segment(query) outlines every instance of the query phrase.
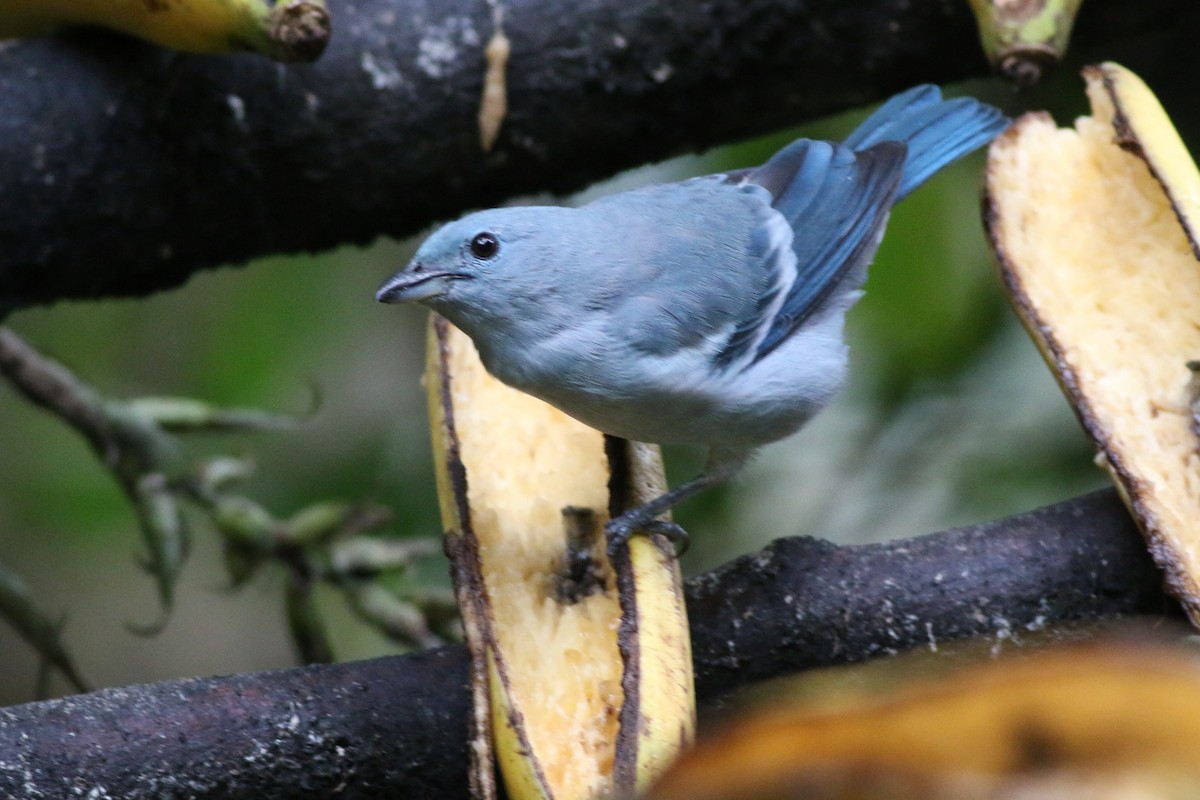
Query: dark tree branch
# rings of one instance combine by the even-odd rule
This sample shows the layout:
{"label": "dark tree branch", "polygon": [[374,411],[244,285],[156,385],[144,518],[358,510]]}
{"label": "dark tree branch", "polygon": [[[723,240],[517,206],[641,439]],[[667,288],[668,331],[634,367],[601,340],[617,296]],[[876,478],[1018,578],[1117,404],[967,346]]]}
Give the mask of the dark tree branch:
{"label": "dark tree branch", "polygon": [[689,582],[688,601],[699,695],[708,699],[750,682],[792,671],[851,662],[973,636],[1017,637],[1045,626],[1118,614],[1180,615],[1177,604],[1163,595],[1161,575],[1150,559],[1138,530],[1113,490],[1104,490],[1020,515],[912,539],[855,547],[840,546],[810,538],[780,539],[758,554],[747,556]]}
{"label": "dark tree branch", "polygon": [[[466,797],[467,663],[462,647],[449,647],[409,656],[114,689],[0,710],[0,797],[84,797],[94,788],[127,800],[198,800],[414,797]],[[688,593],[699,697],[707,704],[747,682],[796,670],[855,661],[968,636],[992,636],[1004,641],[1059,623],[1124,615],[1178,615],[1178,607],[1161,593],[1161,581],[1130,518],[1112,491],[1103,491],[1004,520],[909,540],[858,547],[841,547],[810,539],[785,539],[690,582]]]}
{"label": "dark tree branch", "polygon": [[[315,65],[285,67],[254,58],[179,56],[117,37],[97,34],[10,44],[0,49],[0,172],[0,309],[63,298],[147,293],[179,284],[196,270],[274,253],[312,251],[417,232],[429,222],[522,193],[573,189],[623,168],[771,130],[876,99],[918,81],[954,81],[986,71],[965,0],[713,0],[703,3],[613,0],[500,0],[512,49],[508,72],[509,112],[492,153],[481,152],[477,120],[486,44],[493,30],[490,6],[481,0],[330,0],[336,33],[324,58]],[[1147,30],[1195,27],[1181,18],[1196,11],[1188,0],[1089,0],[1077,27],[1077,43],[1129,39]]]}

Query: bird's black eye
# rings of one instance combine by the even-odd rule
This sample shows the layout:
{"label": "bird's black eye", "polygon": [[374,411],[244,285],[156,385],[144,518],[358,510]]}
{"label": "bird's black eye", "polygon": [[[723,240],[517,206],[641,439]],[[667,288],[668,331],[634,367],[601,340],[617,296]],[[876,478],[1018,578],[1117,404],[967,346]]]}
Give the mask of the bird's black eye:
{"label": "bird's black eye", "polygon": [[470,242],[470,248],[473,255],[478,258],[483,259],[489,259],[495,256],[499,249],[499,242],[495,235],[489,232],[483,232],[476,235]]}

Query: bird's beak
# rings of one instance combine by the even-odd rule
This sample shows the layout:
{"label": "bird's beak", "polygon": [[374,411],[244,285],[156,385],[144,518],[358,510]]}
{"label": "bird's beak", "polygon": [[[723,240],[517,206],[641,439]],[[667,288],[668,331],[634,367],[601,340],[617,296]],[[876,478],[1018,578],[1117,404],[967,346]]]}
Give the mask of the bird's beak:
{"label": "bird's beak", "polygon": [[424,301],[438,296],[444,293],[453,281],[471,278],[468,274],[452,272],[427,270],[418,262],[414,261],[386,281],[377,292],[376,297],[377,301],[392,304]]}

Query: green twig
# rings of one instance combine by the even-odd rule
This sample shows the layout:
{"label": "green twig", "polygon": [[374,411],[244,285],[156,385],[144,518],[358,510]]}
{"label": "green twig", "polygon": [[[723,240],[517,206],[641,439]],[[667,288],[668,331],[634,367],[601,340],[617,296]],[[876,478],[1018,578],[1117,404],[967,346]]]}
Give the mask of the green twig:
{"label": "green twig", "polygon": [[[250,409],[225,409],[190,398],[156,397],[121,400],[105,398],[58,363],[38,352],[9,329],[0,325],[0,372],[26,397],[81,432],[114,476],[135,510],[147,551],[146,567],[155,576],[162,614],[150,624],[128,626],[136,633],[155,634],[165,625],[173,602],[174,587],[187,556],[188,531],[182,506],[190,502],[205,514],[224,541],[226,566],[233,586],[244,584],[267,563],[281,564],[288,573],[285,596],[289,625],[298,652],[305,661],[328,661],[334,658],[312,592],[317,581],[337,588],[356,615],[408,646],[427,646],[443,639],[432,631],[450,630],[443,597],[433,592],[417,599],[399,595],[371,581],[406,568],[415,560],[438,551],[434,541],[393,540],[377,535],[390,520],[388,509],[366,503],[314,502],[286,518],[277,517],[256,501],[233,491],[233,487],[253,471],[252,463],[224,455],[193,463],[176,435],[194,431],[232,431],[288,428],[297,418]],[[22,610],[25,627],[39,631],[35,646],[60,670],[72,669],[52,627],[31,622],[40,618]],[[33,600],[17,590],[12,597]]]}
{"label": "green twig", "polygon": [[41,657],[45,664],[60,671],[74,688],[82,692],[89,691],[88,684],[82,677],[73,660],[63,645],[60,636],[61,623],[53,620],[37,602],[27,584],[15,573],[0,564],[0,614]]}

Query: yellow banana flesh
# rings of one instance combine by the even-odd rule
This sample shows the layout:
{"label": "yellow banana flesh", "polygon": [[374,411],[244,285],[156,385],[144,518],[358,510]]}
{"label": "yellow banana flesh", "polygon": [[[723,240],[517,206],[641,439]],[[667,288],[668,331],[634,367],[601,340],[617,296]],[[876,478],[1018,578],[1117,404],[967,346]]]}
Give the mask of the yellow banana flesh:
{"label": "yellow banana flesh", "polygon": [[0,38],[18,38],[43,34],[60,25],[97,25],[130,34],[176,50],[200,53],[258,52],[282,61],[311,61],[320,56],[330,35],[330,23],[324,0],[0,0]]}
{"label": "yellow banana flesh", "polygon": [[1197,260],[1196,220],[1200,219],[1200,174],[1155,96],[1135,74],[1109,62],[1084,71],[1094,115],[1077,120],[1074,129],[1059,129],[1047,115],[1027,114],[991,146],[984,207],[989,236],[1013,303],[1055,374],[1141,528],[1173,594],[1181,601],[1194,622],[1200,623],[1200,462],[1195,383],[1189,364],[1200,357],[1200,264]]}
{"label": "yellow banana flesh", "polygon": [[695,723],[690,648],[680,575],[669,544],[660,538],[634,537],[626,555],[609,562],[602,528],[611,510],[657,491],[663,480],[656,449],[609,439],[540,401],[504,386],[486,373],[469,338],[436,316],[430,330],[427,379],[439,494],[451,567],[473,665],[474,715],[472,785],[476,797],[495,797],[494,756],[511,797],[569,799],[631,794],[648,783],[691,739]]}

